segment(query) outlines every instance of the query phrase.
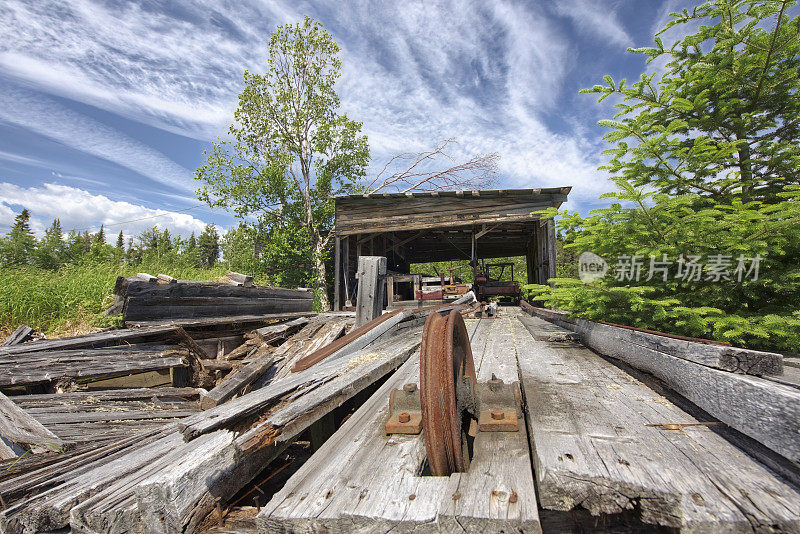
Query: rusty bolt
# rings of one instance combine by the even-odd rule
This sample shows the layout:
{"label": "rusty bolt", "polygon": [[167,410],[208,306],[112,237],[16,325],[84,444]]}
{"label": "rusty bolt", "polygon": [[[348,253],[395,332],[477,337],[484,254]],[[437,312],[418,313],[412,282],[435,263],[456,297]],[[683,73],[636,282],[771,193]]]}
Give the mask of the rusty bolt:
{"label": "rusty bolt", "polygon": [[503,411],[495,409],[491,411],[491,418],[495,420],[500,420],[504,419],[505,415]]}
{"label": "rusty bolt", "polygon": [[415,383],[408,383],[403,386],[403,390],[408,393],[414,393],[417,389],[417,384]]}
{"label": "rusty bolt", "polygon": [[498,379],[494,373],[493,372],[491,379],[487,381],[489,386],[490,391],[498,391],[504,384],[503,380],[502,379]]}
{"label": "rusty bolt", "polygon": [[404,412],[399,414],[398,419],[400,423],[408,423],[410,420],[410,414],[406,412]]}
{"label": "rusty bolt", "polygon": [[414,494],[410,494],[408,497],[409,500],[414,500],[416,497],[416,495]]}
{"label": "rusty bolt", "polygon": [[518,500],[518,496],[516,492],[512,492],[509,497],[509,503],[516,503]]}

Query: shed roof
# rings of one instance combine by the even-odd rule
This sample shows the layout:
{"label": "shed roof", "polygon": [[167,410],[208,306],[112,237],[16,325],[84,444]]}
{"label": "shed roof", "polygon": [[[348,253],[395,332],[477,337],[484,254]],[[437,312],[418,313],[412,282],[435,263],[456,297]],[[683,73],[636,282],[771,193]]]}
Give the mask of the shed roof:
{"label": "shed roof", "polygon": [[463,227],[473,225],[515,223],[535,221],[540,217],[532,213],[550,207],[558,207],[566,200],[571,187],[421,192],[350,195],[335,197],[337,235]]}

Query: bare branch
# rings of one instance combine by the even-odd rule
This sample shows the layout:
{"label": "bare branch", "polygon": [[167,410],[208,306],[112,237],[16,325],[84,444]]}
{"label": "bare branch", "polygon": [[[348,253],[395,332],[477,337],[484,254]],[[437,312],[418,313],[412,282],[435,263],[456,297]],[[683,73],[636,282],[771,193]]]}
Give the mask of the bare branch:
{"label": "bare branch", "polygon": [[[455,139],[448,139],[439,142],[435,148],[429,151],[418,153],[405,153],[393,156],[383,168],[365,187],[365,193],[370,194],[389,189],[401,192],[422,191],[439,191],[451,189],[478,189],[486,187],[495,181],[500,157],[498,153],[475,155],[466,161],[453,165],[454,158],[446,150],[449,145],[458,143]],[[401,162],[405,162],[404,168],[388,176],[381,181],[381,177],[389,167],[396,168]],[[445,163],[451,166],[444,167]]]}

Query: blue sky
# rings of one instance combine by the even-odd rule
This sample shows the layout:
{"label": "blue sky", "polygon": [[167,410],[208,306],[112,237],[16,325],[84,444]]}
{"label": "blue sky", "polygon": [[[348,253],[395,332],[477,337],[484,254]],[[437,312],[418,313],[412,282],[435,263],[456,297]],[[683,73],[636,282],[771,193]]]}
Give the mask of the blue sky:
{"label": "blue sky", "polygon": [[499,151],[501,157],[497,188],[573,186],[569,208],[584,211],[598,205],[597,196],[610,188],[605,175],[596,168],[604,162],[602,132],[595,122],[613,113],[609,103],[597,104],[594,95],[579,95],[578,90],[601,82],[603,74],[636,79],[645,67],[642,57],[625,52],[628,46],[648,46],[653,34],[682,3],[678,0],[567,0],[531,2],[436,2],[158,1],[126,2],[6,0],[0,4],[0,171],[0,232],[5,232],[23,205],[33,213],[33,229],[39,233],[57,216],[66,228],[95,231],[102,222],[110,233],[135,234],[157,223],[186,236],[211,221],[225,229],[235,223],[227,213],[209,210],[196,200],[193,171],[201,164],[204,150],[228,129],[245,70],[264,71],[267,37],[277,24],[299,21],[306,14],[322,22],[342,48],[343,75],[337,87],[345,112],[362,123],[370,143],[373,173],[396,153],[431,149],[440,139],[458,138],[456,157]]}

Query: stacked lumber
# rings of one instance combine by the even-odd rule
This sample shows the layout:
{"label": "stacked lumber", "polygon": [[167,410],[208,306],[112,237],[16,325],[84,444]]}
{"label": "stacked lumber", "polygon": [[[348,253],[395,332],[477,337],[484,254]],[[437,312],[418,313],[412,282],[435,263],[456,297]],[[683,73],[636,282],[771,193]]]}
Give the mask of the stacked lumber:
{"label": "stacked lumber", "polygon": [[[800,527],[800,492],[725,438],[717,429],[720,423],[707,415],[702,419],[680,408],[663,394],[582,345],[566,338],[552,339],[560,330],[539,318],[526,318],[514,325],[522,387],[528,409],[528,423],[540,506],[546,509],[571,513],[581,507],[596,515],[611,516],[631,511],[644,523],[693,531],[734,532],[767,531],[796,532]],[[686,377],[701,384],[704,378],[695,367]],[[753,379],[740,374],[723,373],[734,379]],[[566,336],[571,332],[562,328],[560,333]]]}
{"label": "stacked lumber", "polygon": [[[343,356],[329,358],[301,372],[289,373],[269,381],[262,387],[167,425],[139,433],[135,441],[125,439],[84,452],[78,459],[42,465],[15,478],[0,480],[0,491],[9,507],[0,514],[0,527],[5,532],[20,532],[63,528],[69,525],[82,532],[119,532],[146,529],[162,532],[191,532],[197,530],[215,508],[217,498],[233,495],[314,423],[354,396],[404,363],[420,344],[421,328],[417,321],[415,326],[386,333],[367,346]],[[352,318],[338,318],[336,327],[327,326],[327,322],[315,321],[314,331],[302,329],[283,343],[295,348],[282,350],[282,358],[288,363],[342,332]]]}
{"label": "stacked lumber", "polygon": [[673,390],[732,428],[760,443],[792,464],[794,470],[800,470],[800,435],[797,430],[800,419],[800,387],[779,383],[767,377],[783,374],[782,355],[732,347],[726,345],[682,339],[583,319],[567,319],[557,312],[530,307],[523,307],[528,313],[552,322],[578,334],[585,345],[604,355],[620,360],[637,369],[649,373],[663,381]]}
{"label": "stacked lumber", "polygon": [[158,387],[74,392],[57,394],[38,394],[13,396],[9,399],[59,438],[67,449],[89,444],[97,445],[125,438],[133,434],[156,430],[169,422],[173,422],[198,412],[201,390],[193,388]]}
{"label": "stacked lumber", "polygon": [[254,286],[251,279],[237,277],[236,285],[226,282],[219,283],[176,280],[167,281],[142,275],[135,277],[118,277],[114,290],[118,302],[122,303],[123,321],[151,321],[219,317],[229,317],[294,312],[310,312],[314,294],[310,291]]}

